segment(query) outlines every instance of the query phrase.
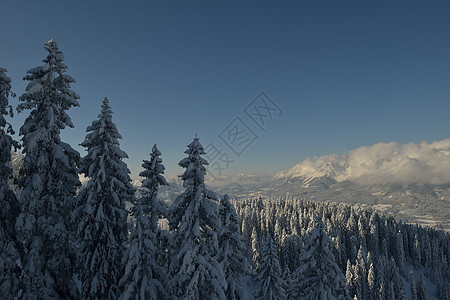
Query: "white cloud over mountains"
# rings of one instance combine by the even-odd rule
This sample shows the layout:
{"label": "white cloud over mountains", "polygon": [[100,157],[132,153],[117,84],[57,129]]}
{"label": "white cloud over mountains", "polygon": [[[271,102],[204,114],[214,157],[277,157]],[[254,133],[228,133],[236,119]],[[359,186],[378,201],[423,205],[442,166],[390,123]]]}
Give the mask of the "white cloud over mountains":
{"label": "white cloud over mountains", "polygon": [[405,144],[399,144],[394,142],[386,143],[379,143],[374,145],[357,148],[345,154],[339,155],[334,154],[308,159],[288,170],[280,173],[276,176],[277,178],[290,177],[301,177],[305,178],[329,176],[339,181],[349,180],[364,184],[399,183],[407,184],[410,183],[421,183],[438,184],[450,182],[450,139],[430,143],[424,142],[417,144],[413,143]]}

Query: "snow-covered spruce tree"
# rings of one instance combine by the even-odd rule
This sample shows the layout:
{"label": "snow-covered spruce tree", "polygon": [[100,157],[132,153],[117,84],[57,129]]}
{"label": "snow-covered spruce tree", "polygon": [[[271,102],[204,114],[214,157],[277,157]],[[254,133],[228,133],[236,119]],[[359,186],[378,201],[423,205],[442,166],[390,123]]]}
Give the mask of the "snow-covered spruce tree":
{"label": "snow-covered spruce tree", "polygon": [[407,299],[406,291],[404,286],[404,282],[396,263],[394,258],[392,256],[391,259],[389,263],[390,279],[390,283],[392,284],[394,292],[395,298],[395,299],[402,300]]}
{"label": "snow-covered spruce tree", "polygon": [[375,272],[375,268],[373,263],[371,263],[369,268],[367,281],[368,283],[368,294],[367,298],[370,299],[371,299],[375,298],[376,292],[376,283]]}
{"label": "snow-covered spruce tree", "polygon": [[288,300],[295,299],[292,297],[293,293],[293,288],[292,290],[293,284],[292,279],[292,275],[287,265],[286,265],[283,272],[283,278],[285,285],[284,287],[285,291],[286,299]]}
{"label": "snow-covered spruce tree", "polygon": [[416,285],[414,278],[414,276],[412,270],[410,270],[409,282],[410,284],[410,290],[411,300],[417,300],[417,296],[416,289],[415,285]]}
{"label": "snow-covered spruce tree", "polygon": [[286,294],[284,289],[285,285],[283,278],[283,273],[280,266],[278,258],[278,247],[270,236],[268,236],[265,243],[262,246],[259,266],[258,266],[256,279],[259,283],[259,287],[255,294],[255,299],[268,299],[266,300],[286,299]]}
{"label": "snow-covered spruce tree", "polygon": [[127,240],[127,211],[125,207],[125,200],[134,203],[134,189],[131,184],[128,167],[122,160],[128,157],[126,153],[120,149],[119,140],[121,136],[112,120],[112,113],[108,98],[104,98],[99,119],[93,121],[91,126],[87,127],[88,134],[81,145],[87,149],[87,155],[81,159],[80,170],[89,180],[86,186],[79,194],[77,200],[77,206],[72,215],[72,220],[76,225],[77,231],[78,261],[78,271],[82,282],[81,299],[117,299],[120,294],[118,285],[123,273],[124,267],[121,261],[125,250],[125,244]]}
{"label": "snow-covered spruce tree", "polygon": [[349,294],[346,285],[346,279],[336,262],[334,256],[329,248],[332,243],[331,239],[325,234],[324,227],[322,220],[317,219],[315,229],[311,231],[310,235],[306,241],[303,252],[300,257],[300,264],[293,276],[295,284],[296,294],[294,298],[299,299],[349,299]]}
{"label": "snow-covered spruce tree", "polygon": [[369,297],[368,288],[367,275],[367,271],[366,262],[364,256],[364,252],[361,244],[359,251],[358,249],[358,251],[356,263],[354,267],[355,282],[356,290],[356,294],[359,300],[365,300]]}
{"label": "snow-covered spruce tree", "polygon": [[17,111],[32,110],[20,130],[22,139],[24,159],[18,183],[22,189],[20,200],[22,211],[16,222],[16,232],[25,249],[22,265],[23,271],[21,283],[23,299],[48,299],[76,297],[72,276],[72,258],[69,247],[68,215],[73,207],[75,196],[80,183],[77,172],[76,164],[79,159],[79,153],[60,140],[60,133],[66,126],[74,127],[66,111],[79,105],[77,101],[79,97],[69,86],[76,81],[66,73],[67,66],[63,64],[64,56],[58,47],[56,41],[53,39],[43,45],[49,53],[43,61],[44,65],[29,70],[24,80],[30,81],[26,88],[26,92],[18,98],[22,103],[18,106]]}
{"label": "snow-covered spruce tree", "polygon": [[172,278],[170,290],[174,297],[180,299],[225,299],[226,283],[222,268],[215,258],[218,252],[218,242],[217,235],[220,230],[220,222],[216,195],[205,187],[204,178],[206,171],[204,166],[209,163],[200,156],[205,154],[204,149],[196,137],[185,152],[189,156],[180,161],[179,165],[187,169],[181,177],[184,182],[185,192],[178,196],[170,208],[169,213],[169,228],[173,233],[171,238],[170,247],[172,257],[169,268]]}
{"label": "snow-covered spruce tree", "polygon": [[246,276],[249,272],[249,265],[245,256],[246,248],[241,236],[239,222],[234,206],[230,203],[228,195],[224,195],[220,202],[219,213],[221,224],[221,230],[218,238],[219,242],[219,251],[217,258],[222,266],[227,284],[226,299],[247,299],[248,297],[246,291],[241,285],[242,277]]}
{"label": "snow-covered spruce tree", "polygon": [[356,294],[356,289],[355,274],[354,269],[350,262],[350,260],[347,260],[346,272],[345,276],[346,280],[346,284],[349,291],[349,295],[351,296]]}
{"label": "snow-covered spruce tree", "polygon": [[125,273],[120,282],[120,287],[123,292],[120,298],[124,300],[133,299],[163,299],[168,297],[165,286],[168,278],[158,259],[162,255],[158,255],[158,251],[163,251],[163,249],[159,249],[159,231],[157,222],[159,217],[164,213],[161,203],[157,198],[158,189],[160,185],[169,185],[163,176],[165,168],[160,157],[161,153],[154,144],[152,151],[150,161],[144,160],[142,166],[145,170],[138,175],[145,178],[142,182],[142,187],[146,188],[142,197],[138,199],[132,210],[132,213],[135,219],[135,224],[131,233],[130,244],[124,255],[122,261],[125,266]]}
{"label": "snow-covered spruce tree", "polygon": [[154,242],[156,256],[155,257],[158,263],[164,270],[167,278],[160,277],[166,289],[168,286],[168,279],[167,272],[170,260],[168,250],[168,246],[170,234],[167,229],[161,229],[158,224],[159,220],[167,218],[168,210],[168,204],[158,198],[159,187],[163,185],[167,186],[169,185],[163,175],[165,168],[160,157],[161,154],[156,145],[152,149],[151,159],[150,161],[144,160],[142,166],[145,170],[140,173],[140,176],[145,178],[142,182],[143,191],[141,191],[142,195],[150,200],[148,208],[145,212],[149,218],[150,229],[157,234],[156,235]]}
{"label": "snow-covered spruce tree", "polygon": [[253,264],[256,270],[258,267],[260,255],[259,252],[259,244],[258,237],[256,229],[254,226],[252,231],[251,238],[252,256],[252,258]]}
{"label": "snow-covered spruce tree", "polygon": [[13,173],[11,166],[11,147],[18,148],[18,143],[11,138],[10,134],[15,134],[9,123],[6,121],[5,116],[13,116],[12,108],[8,103],[9,96],[12,95],[11,91],[10,78],[6,76],[6,69],[0,67],[0,299],[11,299],[16,296],[19,288],[19,283],[20,269],[17,263],[20,257],[18,250],[14,225],[20,212],[20,205],[14,193],[11,189],[8,181],[12,179]]}
{"label": "snow-covered spruce tree", "polygon": [[423,273],[420,273],[420,277],[418,281],[417,280],[416,290],[417,300],[426,300],[428,299],[427,295],[426,286],[424,279]]}
{"label": "snow-covered spruce tree", "polygon": [[158,232],[158,220],[163,217],[167,213],[165,205],[157,198],[158,191],[160,186],[163,185],[167,186],[169,185],[163,175],[164,173],[165,167],[162,163],[162,159],[159,157],[161,153],[155,144],[152,149],[151,157],[150,161],[144,159],[142,166],[145,169],[138,175],[145,178],[142,182],[142,187],[146,189],[143,196],[147,199],[148,211],[146,211],[150,219],[150,226],[153,231]]}

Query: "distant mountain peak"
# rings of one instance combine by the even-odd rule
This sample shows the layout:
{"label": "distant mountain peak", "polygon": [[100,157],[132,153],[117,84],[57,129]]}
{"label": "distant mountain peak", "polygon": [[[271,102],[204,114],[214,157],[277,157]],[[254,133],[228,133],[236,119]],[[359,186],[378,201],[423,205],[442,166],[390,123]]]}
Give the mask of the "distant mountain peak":
{"label": "distant mountain peak", "polygon": [[333,154],[324,156],[311,159],[307,159],[291,168],[285,171],[276,174],[274,178],[277,180],[300,178],[307,184],[317,178],[327,177],[339,182],[347,180],[350,178],[350,172],[348,161],[348,156]]}
{"label": "distant mountain peak", "polygon": [[354,149],[345,154],[332,154],[305,160],[289,169],[278,173],[273,179],[278,180],[302,179],[306,184],[315,178],[329,177],[340,183],[347,180],[362,184],[381,184],[388,183],[411,184],[415,183],[424,184],[441,184],[450,182],[450,138],[442,141],[402,144],[393,142],[387,143],[380,143],[369,146],[365,146]]}

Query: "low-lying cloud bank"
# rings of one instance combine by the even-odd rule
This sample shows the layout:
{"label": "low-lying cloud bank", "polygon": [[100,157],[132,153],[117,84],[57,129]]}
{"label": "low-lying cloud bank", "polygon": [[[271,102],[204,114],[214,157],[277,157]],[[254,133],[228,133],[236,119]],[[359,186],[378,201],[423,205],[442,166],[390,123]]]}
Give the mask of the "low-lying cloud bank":
{"label": "low-lying cloud bank", "polygon": [[329,176],[339,181],[349,180],[363,184],[401,183],[404,184],[414,183],[431,184],[440,184],[450,182],[450,139],[430,143],[424,142],[417,144],[413,143],[405,144],[400,144],[395,142],[385,143],[379,143],[374,145],[357,148],[345,154],[339,155],[333,154],[325,156],[308,159],[288,170],[280,173],[276,176],[277,178],[288,177],[314,177]]}

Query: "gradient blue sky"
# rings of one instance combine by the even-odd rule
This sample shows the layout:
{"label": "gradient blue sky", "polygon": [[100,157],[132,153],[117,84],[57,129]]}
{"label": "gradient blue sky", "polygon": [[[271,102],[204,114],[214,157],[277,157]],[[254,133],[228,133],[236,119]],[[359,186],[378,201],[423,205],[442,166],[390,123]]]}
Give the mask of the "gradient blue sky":
{"label": "gradient blue sky", "polygon": [[[54,36],[65,55],[68,73],[78,81],[72,88],[81,96],[79,108],[72,109],[70,113],[76,128],[64,130],[63,137],[84,155],[84,150],[77,145],[83,141],[86,127],[97,117],[102,99],[107,96],[115,113],[114,120],[123,136],[122,147],[130,156],[127,162],[135,179],[140,171],[141,159],[146,159],[155,141],[161,150],[168,175],[182,173],[177,164],[184,156],[186,146],[197,132],[204,146],[213,139],[235,161],[224,174],[250,173],[261,174],[290,167],[308,157],[347,151],[360,146],[392,141],[402,143],[441,140],[450,136],[450,1],[245,1],[18,1],[4,0],[0,12],[0,65],[8,69],[16,94],[23,93],[26,83],[21,80],[28,69],[39,65],[47,53],[41,45]],[[237,158],[218,138],[219,133],[238,115],[260,136]],[[283,110],[283,115],[269,122],[265,132],[254,126],[242,110],[261,91],[265,91]],[[12,122],[17,131],[27,114],[22,112]]]}

